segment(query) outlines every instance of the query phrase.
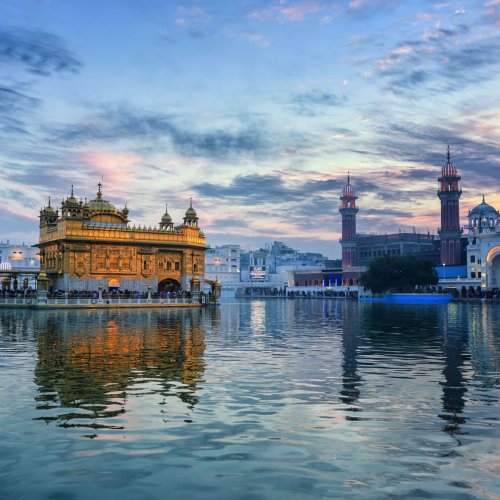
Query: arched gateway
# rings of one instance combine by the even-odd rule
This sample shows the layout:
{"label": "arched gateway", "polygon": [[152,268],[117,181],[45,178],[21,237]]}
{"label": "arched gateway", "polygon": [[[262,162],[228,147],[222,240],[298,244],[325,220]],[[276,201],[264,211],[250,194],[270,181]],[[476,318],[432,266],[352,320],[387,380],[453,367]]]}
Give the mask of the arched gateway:
{"label": "arched gateway", "polygon": [[176,292],[180,291],[181,287],[179,282],[173,279],[164,279],[158,283],[158,292]]}
{"label": "arched gateway", "polygon": [[488,253],[486,258],[487,272],[487,288],[500,288],[500,244],[491,249]]}

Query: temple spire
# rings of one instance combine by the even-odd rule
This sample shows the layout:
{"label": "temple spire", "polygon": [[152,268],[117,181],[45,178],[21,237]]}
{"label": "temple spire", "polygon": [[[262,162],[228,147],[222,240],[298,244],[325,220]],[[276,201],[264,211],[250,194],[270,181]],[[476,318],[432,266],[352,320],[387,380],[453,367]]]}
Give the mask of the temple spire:
{"label": "temple spire", "polygon": [[71,197],[75,196],[74,195],[74,185],[71,185]]}
{"label": "temple spire", "polygon": [[451,160],[450,146],[448,144],[447,151],[447,161],[450,162]]}

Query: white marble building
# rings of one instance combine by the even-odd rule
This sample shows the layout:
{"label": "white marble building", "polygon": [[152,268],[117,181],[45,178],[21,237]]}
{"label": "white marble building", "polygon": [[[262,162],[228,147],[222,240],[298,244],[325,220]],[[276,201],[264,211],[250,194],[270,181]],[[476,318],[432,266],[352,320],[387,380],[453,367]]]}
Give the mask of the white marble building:
{"label": "white marble building", "polygon": [[483,195],[483,201],[469,212],[468,217],[467,276],[469,280],[475,280],[474,285],[479,286],[484,289],[500,288],[500,212],[492,206],[485,202]]}

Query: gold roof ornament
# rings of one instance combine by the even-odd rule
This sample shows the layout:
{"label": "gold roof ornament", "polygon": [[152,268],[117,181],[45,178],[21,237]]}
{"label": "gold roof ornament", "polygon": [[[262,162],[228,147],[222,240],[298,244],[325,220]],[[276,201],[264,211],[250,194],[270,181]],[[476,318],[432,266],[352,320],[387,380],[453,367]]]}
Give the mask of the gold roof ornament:
{"label": "gold roof ornament", "polygon": [[67,204],[75,205],[79,205],[79,203],[75,196],[74,195],[74,185],[71,185],[71,194],[69,198],[67,198],[66,203]]}
{"label": "gold roof ornament", "polygon": [[197,214],[196,210],[192,207],[192,198],[190,198],[190,205],[188,209],[186,210],[185,214],[185,218],[188,219],[197,219]]}
{"label": "gold roof ornament", "polygon": [[169,214],[168,211],[168,204],[166,204],[166,207],[165,214],[162,216],[161,221],[162,224],[168,224],[172,223],[172,218]]}
{"label": "gold roof ornament", "polygon": [[49,196],[48,202],[48,206],[43,209],[45,210],[43,210],[46,214],[51,213],[49,214],[54,214],[56,213],[55,209],[51,206],[51,197]]}
{"label": "gold roof ornament", "polygon": [[107,200],[103,199],[102,194],[102,184],[100,181],[98,184],[98,190],[96,199],[92,200],[87,203],[87,207],[94,212],[103,212],[101,211],[110,212],[116,212],[118,211],[112,203]]}

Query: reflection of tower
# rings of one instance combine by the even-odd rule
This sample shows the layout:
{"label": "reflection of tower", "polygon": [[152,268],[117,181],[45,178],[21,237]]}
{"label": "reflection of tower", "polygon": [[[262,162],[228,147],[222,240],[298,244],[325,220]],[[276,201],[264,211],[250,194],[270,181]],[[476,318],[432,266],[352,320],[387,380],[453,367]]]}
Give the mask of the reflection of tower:
{"label": "reflection of tower", "polygon": [[468,353],[468,335],[463,326],[465,321],[463,317],[461,322],[454,318],[453,323],[457,325],[456,327],[450,326],[450,318],[446,317],[444,323],[446,325],[443,332],[443,350],[445,365],[443,370],[444,382],[442,382],[443,390],[442,403],[443,401],[443,413],[438,416],[447,422],[444,428],[445,432],[456,433],[460,433],[459,425],[465,422],[466,418],[461,416],[465,406],[466,380],[464,374],[464,363],[469,358]]}
{"label": "reflection of tower", "polygon": [[457,169],[451,161],[450,149],[448,145],[447,160],[442,168],[441,175],[438,179],[439,185],[438,196],[441,202],[441,227],[438,232],[441,240],[440,247],[441,251],[440,256],[442,264],[451,265],[460,265],[460,237],[463,231],[460,227],[459,212],[459,201],[462,191],[459,187],[459,181],[461,178],[457,173]]}
{"label": "reflection of tower", "polygon": [[342,239],[340,240],[342,248],[342,268],[358,266],[358,256],[356,238],[356,216],[358,209],[356,206],[356,197],[354,188],[350,183],[350,177],[348,174],[347,183],[343,188],[339,210],[342,216]]}
{"label": "reflection of tower", "polygon": [[[359,318],[357,308],[353,307],[353,303],[344,301],[340,303],[342,310],[341,309],[342,318],[342,388],[340,392],[340,398],[343,403],[347,405],[352,405],[356,403],[360,394],[359,388],[361,379],[357,372],[357,354],[359,327]],[[349,410],[354,411],[359,411],[359,409],[350,407]],[[354,417],[345,417],[349,420],[354,420]]]}

